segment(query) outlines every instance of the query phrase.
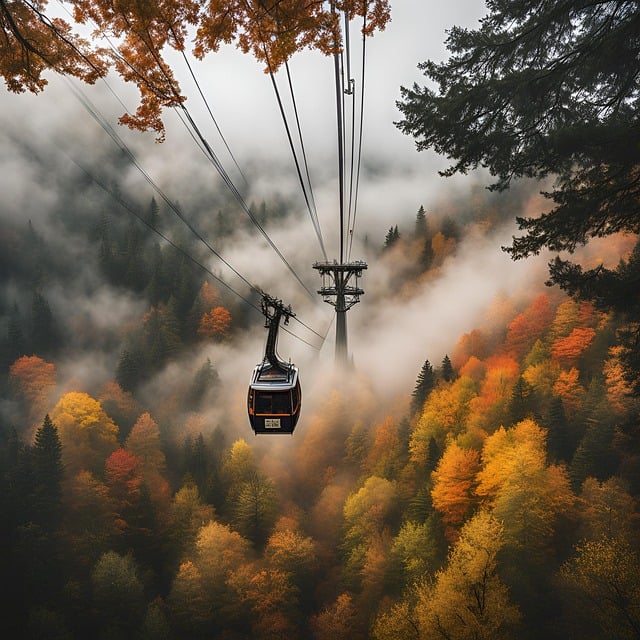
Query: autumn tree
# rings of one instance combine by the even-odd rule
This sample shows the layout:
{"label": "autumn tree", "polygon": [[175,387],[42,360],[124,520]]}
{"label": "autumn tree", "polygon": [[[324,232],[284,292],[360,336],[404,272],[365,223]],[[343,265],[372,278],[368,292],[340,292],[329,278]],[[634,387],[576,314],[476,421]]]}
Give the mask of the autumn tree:
{"label": "autumn tree", "polygon": [[470,407],[471,413],[470,422],[474,429],[490,432],[496,425],[504,424],[508,416],[508,408],[519,371],[519,363],[509,357],[498,357],[489,358],[486,363],[486,371],[479,387],[478,395],[470,401]]}
{"label": "autumn tree", "polygon": [[450,440],[436,468],[432,473],[433,487],[431,494],[434,508],[441,513],[446,527],[447,538],[451,541],[455,541],[458,536],[458,530],[475,505],[474,491],[475,487],[475,478],[479,468],[479,453],[473,449],[466,449],[459,446],[454,440]]}
{"label": "autumn tree", "polygon": [[360,640],[365,637],[358,619],[358,613],[351,596],[347,593],[342,593],[337,598],[334,603],[326,607],[319,613],[313,616],[310,621],[310,625],[315,640],[333,640],[337,638],[351,638],[355,640]]}
{"label": "autumn tree", "polygon": [[92,573],[93,603],[101,627],[100,634],[105,637],[134,638],[138,637],[142,625],[145,608],[144,589],[135,562],[131,556],[122,556],[110,550],[101,556]]}
{"label": "autumn tree", "polygon": [[201,317],[197,332],[202,338],[214,338],[221,339],[227,337],[232,320],[231,313],[224,307],[218,306],[206,312]]}
{"label": "autumn tree", "polygon": [[181,558],[186,550],[191,547],[202,524],[214,519],[215,511],[213,507],[204,503],[199,493],[197,485],[188,477],[176,493],[169,508],[168,520],[169,534],[172,544],[172,550],[176,558]]}
{"label": "autumn tree", "polygon": [[573,498],[566,471],[563,467],[546,464],[546,432],[533,419],[526,419],[507,430],[501,428],[486,439],[482,452],[482,467],[477,476],[477,494],[493,507],[495,516],[504,520],[506,541],[509,545],[524,548],[530,556],[545,549],[553,534],[555,520],[573,504]]}
{"label": "autumn tree", "polygon": [[[593,238],[624,232],[636,234],[640,231],[639,200],[636,185],[639,157],[635,151],[640,134],[635,118],[638,96],[638,64],[633,35],[638,29],[637,4],[632,0],[615,3],[575,5],[569,1],[558,5],[540,1],[526,4],[492,3],[478,30],[452,28],[446,44],[452,56],[443,62],[424,61],[420,66],[432,85],[403,88],[399,106],[404,116],[397,126],[417,139],[417,147],[447,154],[453,163],[442,174],[448,176],[483,165],[496,180],[491,188],[503,190],[518,178],[553,179],[550,190],[543,194],[553,205],[543,207],[538,217],[517,217],[521,234],[507,250],[515,260],[538,254],[542,249],[572,253]],[[600,265],[584,270],[579,264],[557,257],[550,265],[550,282],[604,310],[614,309],[628,314],[628,333],[621,337],[627,348],[629,380],[637,380],[640,363],[637,357],[640,313],[637,302],[638,253],[615,271]]]}
{"label": "autumn tree", "polygon": [[125,442],[125,449],[130,452],[139,459],[141,476],[155,502],[161,505],[166,505],[170,496],[169,486],[165,478],[167,468],[165,455],[162,449],[159,426],[147,411],[138,418]]}
{"label": "autumn tree", "polygon": [[371,636],[376,640],[420,640],[421,634],[417,621],[415,617],[414,609],[406,598],[389,607],[389,609],[378,614],[372,626]]}
{"label": "autumn tree", "polygon": [[350,494],[344,504],[344,539],[343,546],[346,556],[345,571],[355,587],[361,587],[367,565],[371,566],[372,557],[367,555],[372,546],[374,540],[379,541],[383,538],[385,546],[391,546],[390,529],[398,515],[397,494],[396,482],[374,476],[367,478],[362,487]]}
{"label": "autumn tree", "polygon": [[636,501],[629,492],[627,486],[616,476],[600,482],[594,478],[587,478],[582,485],[577,504],[580,517],[580,538],[588,540],[598,540],[604,538],[633,541],[635,534],[635,528],[639,517]]}
{"label": "autumn tree", "polygon": [[409,444],[411,460],[415,463],[424,467],[429,457],[430,442],[433,437],[436,445],[440,450],[444,449],[448,434],[455,436],[464,430],[470,413],[470,402],[477,394],[476,385],[472,379],[467,377],[459,377],[452,384],[438,387],[431,393],[425,403],[423,411],[411,435]]}
{"label": "autumn tree", "polygon": [[55,387],[57,376],[55,365],[44,360],[36,355],[31,356],[22,356],[13,363],[9,370],[9,384],[16,395],[25,403],[30,420],[41,420],[43,416],[39,415],[45,411],[51,392]]}
{"label": "autumn tree", "polygon": [[587,639],[606,638],[620,640],[638,638],[640,634],[640,559],[636,550],[623,539],[604,537],[584,542],[575,547],[576,555],[564,564],[560,573],[560,592],[567,611],[565,622],[569,631]]}
{"label": "autumn tree", "polygon": [[305,535],[298,529],[279,522],[270,536],[265,547],[264,556],[269,565],[291,576],[293,582],[302,592],[310,587],[309,581],[314,571],[317,567],[318,559],[316,544],[312,538]]}
{"label": "autumn tree", "polygon": [[84,468],[101,474],[105,459],[118,447],[118,428],[104,411],[100,403],[86,393],[70,392],[61,397],[51,413],[51,419],[57,425],[63,448],[63,460],[67,471],[71,476]]}
{"label": "autumn tree", "polygon": [[232,574],[250,559],[249,544],[239,533],[232,531],[229,527],[214,521],[210,521],[201,527],[196,537],[194,548],[183,561],[174,580],[169,597],[171,613],[179,631],[184,635],[211,634],[213,629],[219,630],[226,622],[233,623],[227,614],[238,609],[232,606],[238,597],[229,582]]}
{"label": "autumn tree", "polygon": [[268,640],[278,640],[297,635],[296,614],[297,590],[290,580],[290,575],[283,571],[275,568],[259,568],[251,564],[245,564],[230,575],[229,584],[234,590],[237,598],[243,610],[243,617],[249,618],[252,637]]}
{"label": "autumn tree", "polygon": [[504,543],[503,528],[499,521],[487,511],[481,511],[464,526],[459,539],[451,551],[447,566],[436,574],[433,582],[425,581],[419,589],[415,612],[420,637],[449,639],[454,638],[474,640],[516,637],[514,633],[520,618],[518,607],[510,601],[508,589],[497,574],[497,556]]}
{"label": "autumn tree", "polygon": [[438,565],[441,558],[440,539],[434,520],[430,519],[420,523],[409,520],[403,523],[399,531],[392,541],[390,552],[391,560],[397,564],[400,571],[399,585],[410,585],[418,582],[428,575],[433,574]]}
{"label": "autumn tree", "polygon": [[[162,5],[162,10],[150,11],[147,6],[116,7],[100,2],[72,0],[75,21],[95,25],[95,40],[99,34],[107,34],[115,41],[113,53],[91,45],[77,36],[72,25],[64,20],[47,15],[46,4],[3,3],[1,24],[3,30],[0,71],[10,90],[39,92],[46,84],[43,74],[48,68],[92,82],[105,75],[111,65],[124,79],[139,86],[141,102],[135,113],[122,116],[120,121],[131,127],[154,130],[163,138],[165,128],[160,116],[163,108],[180,106],[184,99],[167,58],[167,50],[185,51],[188,34],[195,33],[195,55],[200,58],[233,41],[244,53],[251,53],[269,69],[274,71],[297,51],[309,47],[331,54],[335,52],[339,36],[340,14],[331,7],[313,2],[302,2],[286,8],[278,4],[271,7],[243,3],[217,2],[205,6],[193,0],[186,2],[171,0]],[[352,0],[346,0],[338,6],[352,16],[367,16],[362,30],[367,36],[384,27],[390,18],[388,0],[376,0],[363,6]]]}
{"label": "autumn tree", "polygon": [[507,333],[503,347],[504,353],[512,355],[515,359],[520,359],[529,352],[533,345],[543,334],[552,319],[554,311],[547,295],[543,294],[538,296],[519,314],[509,323]]}

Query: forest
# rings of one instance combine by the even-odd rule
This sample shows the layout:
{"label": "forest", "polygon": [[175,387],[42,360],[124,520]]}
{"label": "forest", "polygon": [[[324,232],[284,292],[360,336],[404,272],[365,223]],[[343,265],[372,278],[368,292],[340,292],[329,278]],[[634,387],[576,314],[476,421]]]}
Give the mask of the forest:
{"label": "forest", "polygon": [[[298,263],[310,262],[299,207],[279,175],[268,195],[242,204],[254,224],[239,215],[238,203],[214,180],[181,190],[187,202],[172,202],[141,169],[134,155],[84,97],[80,101],[117,149],[81,132],[89,164],[62,154],[73,129],[47,130],[47,144],[11,125],[0,128],[0,563],[5,588],[0,603],[2,637],[56,640],[344,639],[355,640],[639,639],[640,635],[640,306],[638,302],[640,258],[639,4],[633,0],[593,3],[491,0],[478,28],[453,27],[447,34],[448,59],[419,62],[427,84],[401,87],[396,128],[413,138],[418,151],[434,150],[450,163],[440,176],[474,175],[438,192],[424,185],[408,212],[396,190],[379,200],[385,233],[369,219],[359,251],[368,264],[366,296],[351,317],[352,361],[342,370],[321,357],[323,344],[282,336],[302,368],[302,416],[293,436],[253,436],[246,415],[246,388],[251,368],[262,355],[263,323],[252,282],[245,297],[227,284],[204,236],[272,286],[285,280],[265,255],[263,237],[283,233]],[[338,55],[341,18],[359,18],[363,38],[389,26],[388,1],[234,3],[167,0],[159,5],[70,0],[76,25],[96,24],[93,40],[78,38],[65,18],[47,18],[45,2],[0,2],[0,71],[10,92],[41,92],[51,71],[92,84],[113,71],[141,91],[138,109],[119,118],[138,135],[171,136],[165,115],[172,108],[190,116],[168,60],[191,39],[198,60],[232,42],[273,71],[305,47]],[[189,174],[178,162],[171,162],[165,181]],[[106,32],[119,41],[110,51],[95,44]],[[384,166],[371,163],[364,172],[375,183]],[[278,176],[276,160],[264,175]]]}
{"label": "forest", "polygon": [[[244,437],[223,422],[212,423],[208,410],[226,395],[225,376],[210,359],[197,361],[207,343],[242,350],[248,314],[169,246],[161,246],[138,219],[97,206],[73,232],[81,242],[85,265],[105,287],[143,299],[136,317],[115,333],[110,325],[98,326],[80,310],[55,308],[46,297],[59,283],[78,288],[71,253],[56,251],[32,223],[17,222],[3,234],[2,430],[1,434],[2,568],[13,584],[3,599],[2,631],[12,638],[324,638],[637,637],[640,580],[636,497],[640,488],[637,439],[638,401],[624,375],[615,337],[622,319],[543,286],[519,296],[497,295],[476,328],[460,336],[442,360],[426,354],[413,386],[394,399],[375,397],[363,371],[329,383],[321,410],[311,403],[289,445],[252,437],[247,421]],[[413,223],[400,231],[395,224],[368,252],[391,272],[386,296],[410,297],[396,282],[435,282],[470,232],[491,234],[519,203],[511,191],[509,196],[485,195],[443,216],[419,206]],[[100,376],[69,375],[59,363],[90,345],[120,354]],[[176,362],[185,373],[162,396],[145,394],[149,381]],[[146,216],[162,219],[166,212],[151,198],[143,208]],[[638,259],[633,237],[621,239],[630,266]],[[66,212],[60,224],[74,224],[76,212]],[[289,216],[284,205],[272,224]]]}

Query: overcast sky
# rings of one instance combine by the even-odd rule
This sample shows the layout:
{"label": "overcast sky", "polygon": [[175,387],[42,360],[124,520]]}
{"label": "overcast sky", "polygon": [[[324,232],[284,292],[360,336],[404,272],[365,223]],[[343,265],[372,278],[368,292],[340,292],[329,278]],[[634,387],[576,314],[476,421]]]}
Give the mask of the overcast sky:
{"label": "overcast sky", "polygon": [[[363,221],[371,220],[375,234],[383,230],[384,206],[380,206],[381,194],[394,191],[396,209],[415,213],[416,205],[429,196],[427,187],[448,188],[435,172],[446,163],[431,153],[416,153],[413,139],[400,133],[392,123],[401,117],[394,103],[400,96],[400,89],[424,78],[416,66],[422,60],[444,58],[446,30],[454,24],[475,27],[485,8],[481,0],[442,1],[400,0],[392,3],[392,20],[386,30],[367,40],[363,167],[376,170],[375,180],[365,170],[359,194]],[[255,59],[227,46],[201,63],[191,58],[192,65],[219,125],[243,171],[253,176],[251,197],[269,197],[270,189],[298,190],[295,169],[269,77]],[[332,60],[313,50],[293,57],[290,65],[314,187],[318,189],[320,219],[330,237],[337,214],[335,93]],[[112,92],[132,111],[137,107],[137,88],[123,85],[117,77],[110,77],[107,83],[82,88],[144,162],[145,169],[176,199],[185,204],[199,181],[210,180],[215,173],[173,112],[164,113],[168,132],[166,143],[157,145],[152,136],[133,132],[115,124],[124,109]],[[52,75],[49,87],[38,96],[0,91],[0,126],[29,139],[36,139],[39,145],[65,145],[68,153],[82,154],[85,149],[111,143],[72,94],[66,82]],[[235,180],[239,179],[182,59],[176,56],[170,58],[193,116]],[[360,85],[361,40],[355,28],[352,34],[352,74]],[[287,93],[283,73],[278,78],[283,94]],[[51,10],[61,10],[54,1],[50,3]],[[274,167],[279,172],[277,181],[273,177]]]}

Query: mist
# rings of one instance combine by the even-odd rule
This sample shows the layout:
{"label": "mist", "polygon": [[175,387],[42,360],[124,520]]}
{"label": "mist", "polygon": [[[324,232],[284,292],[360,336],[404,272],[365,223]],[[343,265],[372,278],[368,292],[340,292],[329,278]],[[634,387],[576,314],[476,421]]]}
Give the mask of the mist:
{"label": "mist", "polygon": [[[411,231],[418,208],[423,205],[431,217],[474,215],[468,201],[478,197],[479,176],[445,180],[426,173],[418,161],[414,167],[370,152],[362,170],[353,258],[370,261],[361,283],[367,293],[348,315],[350,349],[359,374],[370,382],[378,400],[387,402],[397,395],[406,396],[425,357],[438,362],[463,332],[471,329],[498,292],[513,294],[543,280],[545,258],[514,264],[500,249],[516,230],[507,220],[488,234],[472,229],[439,269],[436,277],[421,283],[405,282],[411,293],[400,300],[393,282],[398,265],[378,259],[387,228],[397,224],[403,234]],[[78,168],[78,163],[104,183],[116,184],[124,199],[143,209],[154,196],[160,203],[162,216],[173,217],[167,207],[59,79],[53,79],[45,97],[56,102],[56,110],[42,119],[41,96],[11,96],[5,99],[0,157],[4,194],[0,217],[15,227],[31,220],[37,233],[79,268],[62,283],[54,283],[46,290],[55,315],[67,317],[72,347],[60,369],[65,378],[92,379],[91,388],[112,376],[125,328],[145,312],[141,301],[129,293],[110,287],[99,274],[93,249],[87,247],[80,231],[95,224],[104,212],[124,221],[128,215]],[[193,144],[188,151],[185,140],[173,139],[170,119],[167,143],[159,145],[151,137],[117,127],[117,133],[133,151],[142,167],[202,234],[246,280],[292,305],[300,320],[324,336],[334,318],[333,308],[310,296],[321,284],[310,264],[323,258],[288,158],[276,156],[267,164],[249,163],[248,175],[258,176],[242,194],[250,204],[283,202],[288,210],[285,224],[268,222],[267,231],[306,286],[301,286],[264,240],[251,227],[245,213],[237,207],[208,162]],[[266,331],[253,311],[252,324],[232,345],[215,345],[187,355],[149,383],[149,395],[183,375],[182,367],[193,370],[209,356],[221,375],[226,405],[213,415],[209,422],[231,424],[241,434],[245,420],[240,409],[251,368],[261,357]],[[313,348],[281,331],[279,353],[300,363],[304,382],[311,389],[333,379],[333,325],[325,342],[293,320],[289,329],[321,350]],[[330,259],[338,246],[336,180],[328,166],[322,164],[313,190]],[[243,296],[251,294],[245,283],[197,242],[207,267]],[[221,210],[235,231],[221,243],[213,231],[214,221]],[[92,100],[102,105],[108,93],[104,86],[91,89]],[[8,125],[17,116],[27,126],[18,133]],[[4,293],[7,304],[18,295],[7,282]],[[104,117],[116,118],[119,105],[113,105]],[[305,395],[305,409],[313,407],[313,394]],[[86,372],[88,360],[96,364],[91,376]]]}

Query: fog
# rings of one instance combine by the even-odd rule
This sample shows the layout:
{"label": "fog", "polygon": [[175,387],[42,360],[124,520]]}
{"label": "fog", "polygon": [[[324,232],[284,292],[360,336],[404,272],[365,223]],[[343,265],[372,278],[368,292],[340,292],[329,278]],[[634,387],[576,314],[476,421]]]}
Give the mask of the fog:
{"label": "fog", "polygon": [[[472,226],[431,278],[397,283],[405,257],[379,259],[388,227],[398,225],[401,234],[410,234],[420,205],[435,219],[460,214],[473,219],[486,177],[480,174],[443,180],[436,174],[448,161],[431,153],[416,153],[414,140],[402,135],[392,123],[401,117],[395,105],[401,87],[422,79],[417,63],[444,56],[445,29],[455,24],[473,26],[485,10],[482,1],[465,3],[397,3],[388,29],[368,42],[363,158],[352,259],[369,260],[361,284],[366,293],[348,315],[349,345],[355,368],[347,380],[334,370],[334,310],[313,294],[321,283],[311,264],[323,257],[304,203],[269,78],[254,60],[227,47],[202,63],[192,62],[232,151],[249,183],[245,184],[220,140],[187,73],[177,73],[189,107],[248,205],[283,203],[290,212],[282,223],[270,222],[266,230],[306,286],[302,287],[266,242],[251,228],[245,215],[174,112],[166,112],[167,141],[158,145],[153,134],[131,131],[116,123],[124,108],[135,110],[137,92],[113,76],[91,88],[72,82],[114,130],[155,183],[245,280],[292,305],[299,319],[320,335],[329,334],[325,342],[294,319],[280,336],[279,355],[300,365],[305,402],[300,427],[319,412],[334,389],[355,396],[351,406],[368,407],[371,412],[402,411],[425,358],[437,365],[463,333],[473,329],[497,295],[515,295],[536,288],[545,278],[547,257],[514,264],[500,249],[516,231],[513,220],[533,202],[527,198],[488,234]],[[80,231],[106,211],[121,218],[129,216],[78,167],[82,167],[141,209],[155,196],[165,217],[174,215],[79,101],[67,80],[51,75],[49,85],[41,95],[0,93],[0,220],[17,228],[31,220],[37,233],[59,254],[77,266],[65,281],[51,283],[46,292],[55,316],[65,318],[70,347],[57,365],[62,390],[72,381],[93,392],[113,377],[126,333],[148,311],[142,298],[107,284],[96,268],[95,250],[85,245]],[[318,214],[329,258],[337,257],[339,240],[333,62],[313,52],[304,52],[291,64]],[[239,331],[228,343],[204,345],[181,355],[139,391],[149,403],[179,391],[208,357],[219,373],[223,392],[204,414],[207,426],[220,426],[239,436],[248,432],[244,407],[247,382],[253,367],[262,357],[266,333],[259,314],[253,313],[253,326]],[[247,284],[200,245],[207,267],[243,296],[251,294]],[[29,302],[9,279],[2,292],[3,306]],[[221,241],[212,231],[221,210],[235,233]],[[278,82],[283,88],[287,79],[279,73]]]}

